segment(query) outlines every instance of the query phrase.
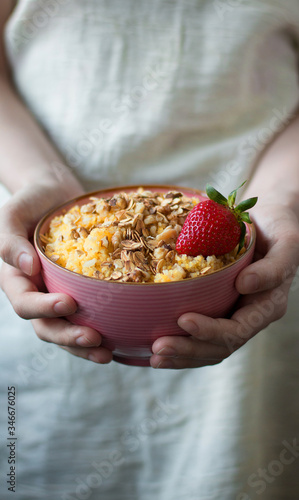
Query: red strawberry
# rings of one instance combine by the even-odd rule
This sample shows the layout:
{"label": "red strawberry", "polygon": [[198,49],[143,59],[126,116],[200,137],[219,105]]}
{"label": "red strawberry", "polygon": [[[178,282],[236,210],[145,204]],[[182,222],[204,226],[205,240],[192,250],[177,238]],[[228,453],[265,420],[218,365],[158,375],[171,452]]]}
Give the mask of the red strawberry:
{"label": "red strawberry", "polygon": [[244,185],[246,181],[238,188],[231,192],[227,199],[215,189],[211,186],[207,185],[206,190],[207,194],[210,199],[199,203],[189,212],[176,243],[176,249],[179,254],[186,254],[192,256],[202,255],[205,257],[213,255],[218,256],[222,255],[231,251],[239,244],[239,252],[244,244],[246,229],[244,222],[252,223],[246,210],[253,207],[257,203],[257,198],[251,198],[242,202],[238,206],[234,206],[237,190]]}

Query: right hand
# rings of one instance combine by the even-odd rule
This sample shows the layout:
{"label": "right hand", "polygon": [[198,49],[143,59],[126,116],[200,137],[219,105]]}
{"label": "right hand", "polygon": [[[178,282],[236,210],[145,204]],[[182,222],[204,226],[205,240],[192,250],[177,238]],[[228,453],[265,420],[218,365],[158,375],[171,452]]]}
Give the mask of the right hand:
{"label": "right hand", "polygon": [[10,199],[1,209],[0,216],[0,256],[3,262],[0,274],[0,285],[10,301],[16,313],[22,318],[31,320],[37,336],[42,340],[56,344],[77,356],[99,363],[109,363],[112,359],[112,353],[108,350],[101,347],[101,334],[91,328],[72,324],[64,318],[76,311],[77,307],[75,302],[70,296],[60,293],[47,293],[40,272],[41,268],[39,258],[34,248],[29,241],[33,234],[35,226],[40,218],[53,207],[77,195],[83,194],[85,192],[66,193],[64,189],[56,185],[38,184],[34,186],[27,186],[18,191]]}

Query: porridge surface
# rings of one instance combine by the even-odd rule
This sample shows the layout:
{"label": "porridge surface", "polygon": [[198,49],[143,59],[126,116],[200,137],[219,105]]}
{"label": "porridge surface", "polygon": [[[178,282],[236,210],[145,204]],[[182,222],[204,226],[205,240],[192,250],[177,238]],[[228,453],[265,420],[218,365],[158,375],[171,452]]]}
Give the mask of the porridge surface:
{"label": "porridge surface", "polygon": [[120,192],[109,198],[91,197],[89,203],[81,206],[75,205],[69,211],[52,219],[47,235],[40,236],[46,255],[54,262],[74,272],[99,279],[124,282],[167,282],[196,277],[213,272],[235,261],[242,253],[237,256],[237,247],[231,252],[220,257],[210,256],[205,258],[201,255],[194,257],[178,254],[175,249],[176,241],[188,213],[200,200],[195,197],[190,198],[179,192],[171,191],[164,193],[147,191],[140,187],[137,191],[128,193]]}

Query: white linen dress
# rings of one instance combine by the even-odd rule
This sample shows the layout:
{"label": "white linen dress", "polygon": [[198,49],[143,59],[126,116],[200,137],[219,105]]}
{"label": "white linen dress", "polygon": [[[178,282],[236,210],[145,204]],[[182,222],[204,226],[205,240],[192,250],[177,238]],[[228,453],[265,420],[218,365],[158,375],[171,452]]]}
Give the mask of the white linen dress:
{"label": "white linen dress", "polygon": [[[6,28],[7,50],[18,92],[88,191],[118,184],[168,183],[203,188],[208,180],[226,194],[250,176],[255,158],[277,131],[288,123],[299,102],[298,82],[299,0],[150,0],[20,0]],[[37,339],[30,322],[18,318],[2,291],[0,295],[0,364],[1,368],[0,399],[0,499],[37,500],[250,500],[299,500],[299,392],[298,283],[297,279],[291,290],[288,314],[218,366],[174,371],[125,366],[114,362],[104,367],[75,357],[54,345]],[[17,387],[17,486],[15,495],[8,491],[7,386]],[[9,195],[1,189],[2,204]],[[54,171],[59,175],[59,165],[53,164]]]}

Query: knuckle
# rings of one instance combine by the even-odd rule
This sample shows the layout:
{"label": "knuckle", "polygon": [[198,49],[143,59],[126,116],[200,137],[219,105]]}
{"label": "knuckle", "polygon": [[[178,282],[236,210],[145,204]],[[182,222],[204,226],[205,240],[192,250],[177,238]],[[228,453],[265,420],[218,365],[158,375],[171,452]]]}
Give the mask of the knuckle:
{"label": "knuckle", "polygon": [[[207,332],[207,339],[209,342],[213,342],[218,340],[219,338],[219,332],[222,332],[223,328],[222,327],[221,320],[217,318],[213,318],[211,323],[209,323],[209,326]],[[200,337],[201,332],[200,329],[198,334]]]}
{"label": "knuckle", "polygon": [[281,267],[277,266],[273,271],[274,271],[273,276],[274,286],[278,286],[283,282],[287,275],[287,271],[285,267]]}
{"label": "knuckle", "polygon": [[76,344],[75,340],[73,336],[73,328],[72,330],[73,325],[68,325],[61,330],[59,337],[59,345],[65,346],[68,347],[76,346]]}
{"label": "knuckle", "polygon": [[17,315],[23,319],[29,319],[28,314],[27,314],[25,309],[22,303],[18,301],[12,301],[12,305],[14,310]]}
{"label": "knuckle", "polygon": [[275,320],[279,320],[280,319],[286,314],[287,310],[287,303],[282,303],[284,304],[278,305],[280,306],[276,308],[275,313]]}
{"label": "knuckle", "polygon": [[3,261],[8,263],[10,262],[11,246],[11,238],[3,235],[0,235],[0,257]]}
{"label": "knuckle", "polygon": [[37,321],[32,322],[34,327],[35,332],[37,336],[40,340],[48,342],[48,339],[45,330],[41,321],[35,320]]}

